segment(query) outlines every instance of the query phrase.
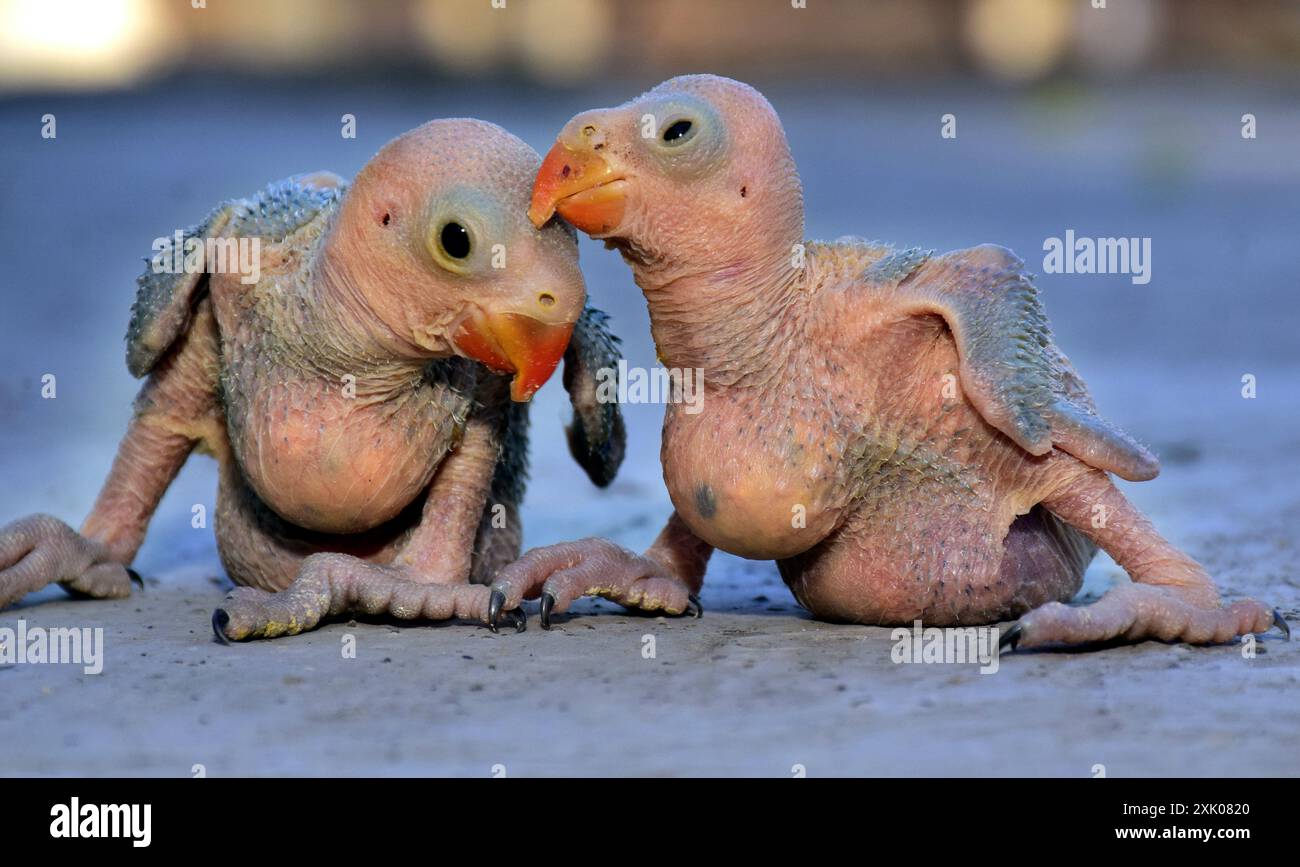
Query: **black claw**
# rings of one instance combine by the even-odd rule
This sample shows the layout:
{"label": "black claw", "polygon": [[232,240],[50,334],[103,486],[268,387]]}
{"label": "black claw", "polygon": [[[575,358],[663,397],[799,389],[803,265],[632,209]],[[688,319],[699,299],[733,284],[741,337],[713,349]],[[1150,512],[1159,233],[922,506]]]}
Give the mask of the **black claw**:
{"label": "black claw", "polygon": [[488,619],[488,625],[491,631],[495,633],[498,632],[498,626],[505,601],[505,597],[504,593],[498,590],[493,590],[490,596]]}
{"label": "black claw", "polygon": [[139,573],[133,569],[128,567],[126,570],[130,581],[138,586],[142,593],[145,589],[145,585],[143,580]]}
{"label": "black claw", "polygon": [[526,613],[522,607],[504,613],[507,621],[513,625],[517,634],[526,631],[527,625],[527,617]]}
{"label": "black claw", "polygon": [[540,622],[543,629],[548,630],[551,628],[550,623],[550,618],[553,608],[557,601],[556,597],[551,592],[544,592],[541,597],[540,606]]}
{"label": "black claw", "polygon": [[1018,621],[1012,628],[1005,633],[1001,635],[999,642],[999,651],[1009,648],[1013,651],[1017,648],[1022,635],[1023,629],[1021,624]]}
{"label": "black claw", "polygon": [[228,613],[223,609],[218,608],[214,612],[212,618],[212,624],[214,633],[216,637],[222,644],[229,645],[230,643],[224,632],[224,627],[228,624],[230,619]]}
{"label": "black claw", "polygon": [[1289,625],[1278,609],[1273,609],[1273,625],[1283,632],[1288,643],[1291,638],[1291,630]]}
{"label": "black claw", "polygon": [[699,599],[695,594],[688,595],[688,605],[685,613],[686,613],[697,619],[703,618],[703,609],[702,604]]}

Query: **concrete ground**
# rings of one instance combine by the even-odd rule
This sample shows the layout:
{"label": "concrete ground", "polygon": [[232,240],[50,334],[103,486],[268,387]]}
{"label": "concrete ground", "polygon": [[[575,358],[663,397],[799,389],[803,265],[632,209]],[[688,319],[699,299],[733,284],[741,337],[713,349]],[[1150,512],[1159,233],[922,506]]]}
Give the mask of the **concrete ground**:
{"label": "concrete ground", "polygon": [[[190,527],[194,504],[211,510],[216,478],[210,459],[194,458],[165,498],[137,564],[149,587],[126,601],[80,602],[51,588],[0,614],[0,625],[104,627],[104,672],[85,676],[79,666],[0,665],[0,773],[52,775],[235,775],[793,775],[1051,775],[1239,775],[1300,774],[1300,645],[1270,634],[1248,659],[1237,646],[1198,648],[1151,643],[1092,652],[1008,654],[991,676],[970,665],[894,665],[890,629],[818,624],[797,608],[772,565],[716,555],[705,586],[703,621],[630,616],[608,602],[584,602],[553,631],[495,635],[472,624],[333,623],[305,636],[226,647],[213,642],[208,618],[227,588],[210,530]],[[1159,480],[1125,487],[1165,533],[1205,563],[1229,594],[1268,600],[1300,625],[1300,578],[1296,577],[1300,388],[1295,201],[1300,198],[1299,125],[1291,95],[1259,84],[1177,80],[1095,91],[1064,87],[1027,96],[957,87],[855,89],[760,82],[784,117],[805,178],[811,237],[857,234],[946,249],[992,240],[1016,248],[1038,272],[1044,238],[1075,233],[1152,237],[1153,280],[1137,286],[1121,275],[1040,278],[1059,341],[1089,381],[1102,411],[1154,447],[1165,464]],[[94,98],[32,97],[0,103],[0,479],[0,523],[39,510],[79,523],[105,474],[135,390],[120,357],[133,280],[153,238],[194,221],[216,202],[291,173],[324,167],[350,174],[386,139],[430,117],[472,113],[505,124],[540,149],[575,110],[620,101],[651,82],[609,83],[590,93],[515,93],[506,85],[446,88],[425,83],[256,87],[182,80],[168,87]],[[534,406],[533,480],[523,514],[529,546],[595,533],[640,548],[652,539],[669,509],[657,464],[660,406],[629,406],[630,458],[614,486],[596,492],[568,459],[562,445],[563,391],[550,383]],[[612,312],[633,365],[653,362],[642,299],[616,256],[584,241],[583,261],[594,302]],[[1084,592],[1098,593],[1123,574],[1100,559]],[[940,140],[939,115],[958,115],[958,139]],[[358,140],[340,139],[337,118],[357,114]],[[1258,115],[1259,139],[1240,139],[1240,115]],[[58,139],[41,140],[39,118],[57,115]],[[41,377],[57,375],[57,399],[40,399]],[[1255,377],[1257,398],[1241,397],[1243,375]],[[347,635],[356,637],[356,658],[341,654]]]}

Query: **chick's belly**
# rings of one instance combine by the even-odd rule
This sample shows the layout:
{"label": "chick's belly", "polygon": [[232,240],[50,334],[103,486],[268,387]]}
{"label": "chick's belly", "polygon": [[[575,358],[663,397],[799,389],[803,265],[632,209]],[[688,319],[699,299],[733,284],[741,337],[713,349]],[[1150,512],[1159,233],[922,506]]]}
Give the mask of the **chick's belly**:
{"label": "chick's belly", "polygon": [[829,506],[832,485],[807,465],[811,458],[774,455],[757,445],[742,439],[725,448],[687,449],[665,465],[665,478],[676,511],[700,539],[723,551],[751,559],[774,559],[791,556],[809,549],[833,527],[837,512]]}
{"label": "chick's belly", "polygon": [[423,498],[419,497],[394,520],[368,531],[349,534],[320,533],[299,527],[286,520],[258,498],[238,468],[223,461],[220,472],[215,527],[218,549],[228,575],[235,583],[274,592],[287,588],[297,576],[303,560],[312,554],[323,552],[341,553],[379,564],[391,563],[420,522]]}
{"label": "chick's belly", "polygon": [[257,496],[284,519],[306,529],[330,533],[355,533],[374,528],[394,518],[424,490],[432,474],[431,450],[413,447],[394,433],[381,430],[356,431],[320,423],[317,419],[295,413],[265,419],[261,436],[247,436],[240,468]]}

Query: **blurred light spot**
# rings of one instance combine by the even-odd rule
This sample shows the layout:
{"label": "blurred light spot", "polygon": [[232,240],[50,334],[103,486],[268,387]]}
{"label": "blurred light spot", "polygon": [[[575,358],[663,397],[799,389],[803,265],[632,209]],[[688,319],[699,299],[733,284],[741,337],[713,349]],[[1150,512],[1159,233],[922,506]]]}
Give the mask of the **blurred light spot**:
{"label": "blurred light spot", "polygon": [[131,82],[169,58],[176,50],[175,34],[154,0],[0,0],[0,83],[6,86],[54,85],[59,86],[117,85]]}
{"label": "blurred light spot", "polygon": [[190,11],[188,1],[182,5],[190,25],[199,24],[205,36],[215,40],[214,50],[219,50],[249,69],[287,70],[326,66],[355,54],[365,55],[368,18],[379,18],[379,10],[337,0],[208,0],[207,9]]}
{"label": "blurred light spot", "polygon": [[610,4],[601,0],[530,0],[522,9],[523,14],[519,33],[523,57],[530,70],[541,78],[554,82],[574,82],[597,71],[606,57],[612,37],[613,18]]}
{"label": "blurred light spot", "polygon": [[978,65],[992,75],[1006,80],[1026,81],[1041,77],[1052,70],[1062,58],[1068,45],[1071,25],[1071,6],[1064,0],[977,0],[968,6],[963,29],[963,36]]}
{"label": "blurred light spot", "polygon": [[441,63],[464,72],[478,72],[490,69],[505,53],[508,29],[513,18],[519,17],[516,8],[508,3],[506,9],[496,9],[487,1],[470,5],[446,0],[423,0],[412,12],[417,30],[430,54]]}
{"label": "blurred light spot", "polygon": [[1163,27],[1166,13],[1163,5],[1153,0],[1127,0],[1109,4],[1105,10],[1093,10],[1090,4],[1081,4],[1076,10],[1077,48],[1080,60],[1089,71],[1105,75],[1127,73],[1139,67],[1152,56]]}

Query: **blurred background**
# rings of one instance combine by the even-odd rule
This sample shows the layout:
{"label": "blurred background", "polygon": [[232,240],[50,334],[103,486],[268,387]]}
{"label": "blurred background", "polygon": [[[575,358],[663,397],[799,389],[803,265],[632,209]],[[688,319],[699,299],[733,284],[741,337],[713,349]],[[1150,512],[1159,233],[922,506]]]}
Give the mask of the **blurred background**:
{"label": "blurred background", "polygon": [[334,0],[2,0],[0,8],[0,85],[12,90],[53,87],[98,88],[129,85],[177,71],[274,76],[404,69],[425,74],[516,77],[556,84],[579,83],[589,75],[662,76],[703,65],[737,75],[869,75],[873,81],[970,73],[997,80],[1030,82],[1058,72],[1108,77],[1179,68],[1295,73],[1300,52],[1300,8],[1284,0],[874,0]]}
{"label": "blurred background", "polygon": [[[1271,601],[1296,617],[1295,528],[1300,521],[1300,254],[1300,3],[1260,0],[552,0],[0,0],[0,523],[40,510],[79,524],[107,471],[138,386],[125,371],[122,339],[142,262],[155,238],[196,222],[216,204],[295,173],[324,169],[351,176],[389,139],[433,117],[474,115],[502,124],[541,152],[576,111],[619,103],[678,73],[711,72],[742,78],[765,92],[783,118],[804,181],[810,238],[856,235],[943,250],[992,241],[1012,247],[1039,273],[1047,237],[1151,237],[1151,283],[1135,286],[1127,275],[1043,275],[1038,281],[1059,342],[1089,382],[1102,412],[1156,449],[1165,467],[1161,479],[1129,490],[1165,533],[1208,566],[1224,587]],[[867,672],[856,649],[831,668],[849,692],[773,692],[778,673],[728,668],[708,643],[709,666],[684,666],[691,689],[623,671],[566,689],[514,692],[452,705],[452,753],[438,752],[425,704],[373,713],[374,689],[399,706],[407,692],[340,670],[309,713],[277,693],[285,653],[314,665],[312,637],[270,643],[221,660],[267,659],[270,693],[250,693],[246,666],[229,693],[181,668],[160,682],[165,661],[208,662],[207,617],[226,587],[210,529],[191,528],[192,505],[212,507],[216,473],[206,457],[189,463],[158,511],[136,566],[161,592],[123,603],[36,610],[31,605],[63,596],[54,588],[28,598],[27,617],[103,618],[150,654],[97,693],[75,684],[51,699],[44,678],[28,677],[14,693],[15,755],[0,765],[35,772],[170,772],[191,762],[187,731],[228,746],[226,767],[247,772],[481,772],[518,719],[574,755],[594,749],[616,768],[735,772],[795,733],[839,773],[1080,773],[1117,744],[1128,752],[1126,772],[1278,773],[1277,757],[1300,753],[1256,732],[1254,764],[1220,747],[1238,741],[1239,716],[1218,703],[1243,688],[1237,673],[1206,687],[1201,668],[1171,676],[1157,647],[1146,679],[1131,680],[1128,655],[1040,658],[1024,677],[1055,663],[1085,672],[1047,700],[990,702],[987,683],[926,709],[927,674],[914,689],[891,665]],[[533,482],[523,510],[527,546],[598,534],[641,549],[670,512],[658,464],[661,406],[628,406],[629,457],[617,482],[597,492],[566,457],[561,427],[569,412],[557,377],[534,398]],[[716,555],[702,599],[708,611],[745,615],[722,623],[728,653],[763,629],[810,633],[771,565]],[[618,256],[583,238],[582,261],[593,303],[611,312],[631,365],[654,364],[643,298]],[[830,641],[856,642],[863,631],[827,629],[768,645],[818,671]],[[1167,748],[1189,732],[1188,698],[1203,694],[1201,754],[1191,766]],[[537,674],[503,645],[502,668],[549,682],[556,645],[537,638]],[[479,630],[404,630],[437,648],[476,646]],[[1277,675],[1249,706],[1296,695],[1294,667]],[[1292,707],[1257,714],[1251,725],[1300,732]],[[1119,573],[1102,557],[1087,579],[1095,591]],[[1160,729],[1113,736],[1123,713]],[[334,702],[348,693],[357,725],[340,727]],[[51,720],[104,720],[94,727],[33,724],[29,713]],[[678,738],[688,717],[719,737]],[[988,717],[978,739],[947,726]],[[140,631],[137,604],[165,610]],[[605,618],[590,640],[623,640]],[[1029,681],[1008,680],[1017,695],[1040,695]],[[866,728],[858,706],[875,698],[877,711]],[[45,376],[56,377],[57,399],[41,398]],[[940,135],[945,115],[955,119],[955,139]],[[1257,383],[1254,399],[1242,398],[1244,376]],[[1120,664],[1100,687],[1099,665]],[[167,632],[169,652],[147,642]]]}

